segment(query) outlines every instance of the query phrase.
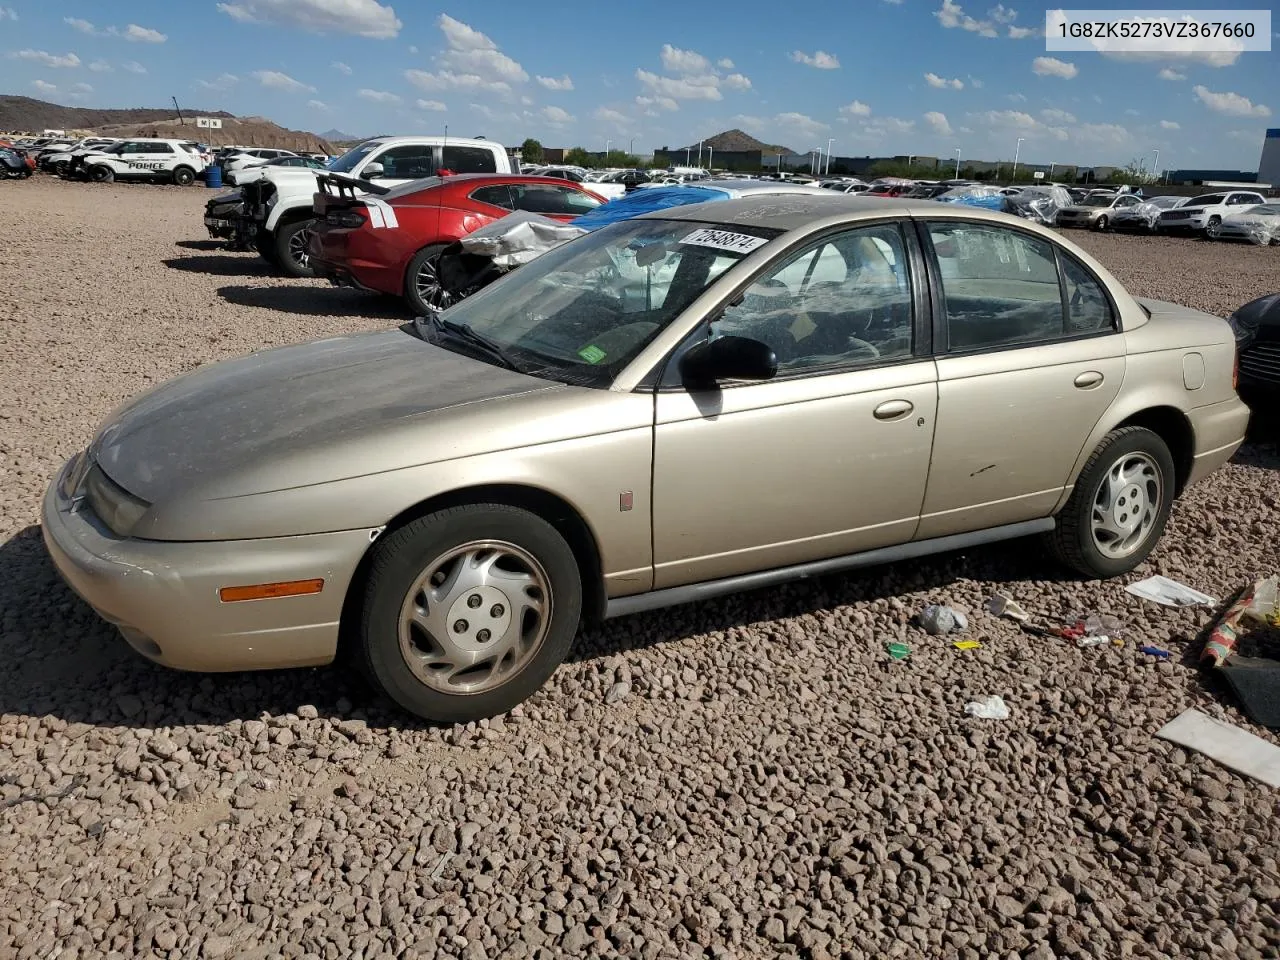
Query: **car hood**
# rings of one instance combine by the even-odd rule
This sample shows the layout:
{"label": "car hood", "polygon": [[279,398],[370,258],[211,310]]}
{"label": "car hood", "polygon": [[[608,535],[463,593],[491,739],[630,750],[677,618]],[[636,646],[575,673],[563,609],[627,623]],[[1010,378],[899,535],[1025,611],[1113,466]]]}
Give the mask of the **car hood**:
{"label": "car hood", "polygon": [[108,477],[131,494],[155,505],[176,498],[217,499],[313,484],[429,462],[442,456],[431,444],[378,443],[380,437],[404,437],[406,428],[448,408],[557,388],[557,384],[501,368],[431,345],[400,327],[270,349],[210,365],[157,386],[117,409],[95,438],[89,451]]}

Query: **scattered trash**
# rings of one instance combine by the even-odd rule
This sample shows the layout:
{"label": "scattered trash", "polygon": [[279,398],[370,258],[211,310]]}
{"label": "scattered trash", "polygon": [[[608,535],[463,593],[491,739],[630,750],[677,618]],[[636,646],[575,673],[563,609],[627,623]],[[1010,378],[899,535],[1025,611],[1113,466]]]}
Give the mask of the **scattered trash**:
{"label": "scattered trash", "polygon": [[982,645],[979,641],[971,639],[965,640],[956,640],[952,642],[955,648],[961,650],[980,648]]}
{"label": "scattered trash", "polygon": [[1163,605],[1180,607],[1204,605],[1215,606],[1219,601],[1186,585],[1160,575],[1156,575],[1129,585],[1124,589],[1131,594]]}
{"label": "scattered trash", "polygon": [[1081,648],[1086,648],[1104,645],[1111,643],[1112,639],[1109,635],[1086,635],[1078,638],[1076,641],[1077,646]]}
{"label": "scattered trash", "polygon": [[982,719],[1004,720],[1009,718],[1011,710],[999,695],[992,695],[979,700],[972,701],[966,704],[964,710],[967,715]]}
{"label": "scattered trash", "polygon": [[1162,660],[1168,660],[1171,656],[1170,651],[1153,646],[1147,645],[1139,648],[1139,652],[1156,658]]}
{"label": "scattered trash", "polygon": [[1244,618],[1259,625],[1280,628],[1280,578],[1274,576],[1254,583],[1252,600],[1243,612]]}
{"label": "scattered trash", "polygon": [[922,628],[931,635],[939,635],[953,632],[957,633],[965,631],[968,626],[967,616],[950,606],[931,604],[924,607],[918,616],[918,620]]}
{"label": "scattered trash", "polygon": [[1228,768],[1259,780],[1271,786],[1280,788],[1280,748],[1243,729],[1213,718],[1195,709],[1188,709],[1158,730],[1156,736],[1184,746],[1210,757]]}
{"label": "scattered trash", "polygon": [[[1270,728],[1280,728],[1280,660],[1275,652],[1280,648],[1275,632],[1280,623],[1277,614],[1277,577],[1257,581],[1241,590],[1228,607],[1211,626],[1200,659],[1201,663],[1218,669],[1236,694],[1245,712],[1257,722]],[[1255,634],[1244,629],[1245,623],[1262,628]]]}
{"label": "scattered trash", "polygon": [[897,660],[901,660],[906,658],[911,654],[911,649],[908,644],[900,642],[889,642],[886,646],[888,652],[892,659]]}
{"label": "scattered trash", "polygon": [[987,600],[987,611],[996,617],[1003,617],[1021,622],[1030,621],[1030,616],[1014,599],[1002,592],[998,592]]}
{"label": "scattered trash", "polygon": [[1093,637],[1104,636],[1109,638],[1118,637],[1123,633],[1124,627],[1121,621],[1113,615],[1093,613],[1083,619],[1085,637]]}
{"label": "scattered trash", "polygon": [[1200,656],[1201,663],[1212,661],[1210,665],[1216,667],[1222,667],[1234,654],[1241,632],[1240,626],[1246,611],[1253,604],[1257,583],[1244,587],[1237,595],[1234,600],[1216,620],[1209,631],[1207,640]]}

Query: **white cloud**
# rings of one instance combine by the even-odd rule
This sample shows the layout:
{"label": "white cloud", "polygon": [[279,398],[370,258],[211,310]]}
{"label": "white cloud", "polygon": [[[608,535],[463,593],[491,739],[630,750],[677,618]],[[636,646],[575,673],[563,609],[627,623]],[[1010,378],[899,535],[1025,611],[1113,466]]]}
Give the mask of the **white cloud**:
{"label": "white cloud", "polygon": [[1008,37],[1011,39],[1023,39],[1031,37],[1038,37],[1043,36],[1043,32],[1042,28],[1021,27],[1012,25],[1008,26]]}
{"label": "white cloud", "polygon": [[86,65],[90,71],[100,73],[113,72],[112,66],[106,60],[96,60]]}
{"label": "white cloud", "polygon": [[719,88],[719,78],[713,74],[684,76],[679,78],[666,77],[638,68],[635,75],[644,88],[653,95],[675,100],[704,100],[719,101],[723,98]]}
{"label": "white cloud", "polygon": [[1182,129],[1181,128],[1180,124],[1176,122],[1167,120],[1161,120],[1159,124],[1162,129],[1174,131]]}
{"label": "white cloud", "polygon": [[886,3],[892,5],[902,5],[905,0],[882,0]]}
{"label": "white cloud", "polygon": [[1086,123],[1073,128],[1067,132],[1072,142],[1079,142],[1116,147],[1131,143],[1134,137],[1128,128],[1114,124],[1090,124]]}
{"label": "white cloud", "polygon": [[18,21],[19,17],[17,13],[13,8],[7,7],[0,7],[0,21],[5,20]]}
{"label": "white cloud", "polygon": [[958,79],[947,79],[928,71],[924,76],[929,86],[940,89],[945,88],[960,90],[964,88],[964,82]]}
{"label": "white cloud", "polygon": [[9,54],[10,58],[32,61],[51,68],[76,68],[80,66],[81,62],[77,55],[71,52],[65,55],[54,55],[42,50],[24,49]]}
{"label": "white cloud", "polygon": [[433,112],[443,112],[447,110],[446,106],[442,101],[431,99],[417,99],[414,104],[418,109]]}
{"label": "white cloud", "polygon": [[145,67],[135,61],[127,61],[121,64],[123,70],[128,72],[141,75],[148,73]]}
{"label": "white cloud", "polygon": [[923,117],[933,133],[939,136],[951,136],[953,132],[946,116],[940,112],[932,111],[924,114]]}
{"label": "white cloud", "polygon": [[984,82],[970,75],[968,77],[969,84],[975,89],[982,89],[984,86]]}
{"label": "white cloud", "polygon": [[626,124],[630,120],[627,116],[619,111],[611,108],[599,107],[594,111],[593,116],[596,119],[603,122],[618,125]]}
{"label": "white cloud", "polygon": [[485,34],[445,14],[441,14],[437,22],[445,37],[448,48],[440,59],[440,63],[449,70],[462,74],[473,74],[509,84],[526,82],[530,77],[520,64],[500,51],[496,43]]}
{"label": "white cloud", "polygon": [[794,137],[811,137],[829,129],[828,125],[822,123],[807,115],[796,112],[784,112],[768,118],[745,115],[734,116],[733,121],[746,130],[758,133],[771,132],[775,140]]}
{"label": "white cloud", "polygon": [[1016,20],[1017,12],[998,3],[996,6],[988,11],[988,15],[994,22],[1002,24],[1009,24]]}
{"label": "white cloud", "polygon": [[365,88],[363,88],[357,91],[357,96],[370,102],[388,104],[401,102],[401,97],[394,93]]}
{"label": "white cloud", "polygon": [[838,69],[840,65],[838,58],[834,55],[818,50],[812,55],[807,54],[799,50],[795,50],[790,55],[791,60],[819,69]]}
{"label": "white cloud", "polygon": [[202,80],[197,81],[198,85],[205,89],[219,91],[225,91],[239,82],[239,78],[235,75],[228,73],[223,73],[212,81]]}
{"label": "white cloud", "polygon": [[858,100],[855,100],[839,108],[840,113],[858,117],[866,117],[870,115],[872,111],[868,105]]}
{"label": "white cloud", "polygon": [[310,92],[315,92],[315,88],[302,83],[279,71],[264,71],[254,71],[252,75],[265,88],[291,93]]}
{"label": "white cloud", "polygon": [[444,70],[433,72],[412,69],[404,71],[405,78],[420,89],[428,91],[456,90],[502,94],[510,94],[511,87],[507,82],[490,80],[477,74],[469,73],[459,74]]}
{"label": "white cloud", "polygon": [[721,69],[730,70],[734,69],[735,65],[734,61],[726,57],[717,61],[717,66],[721,68]]}
{"label": "white cloud", "polygon": [[540,113],[549,125],[553,127],[560,127],[573,122],[575,118],[562,108],[554,105],[543,107]]}
{"label": "white cloud", "polygon": [[1037,120],[1029,114],[1021,111],[1009,110],[993,110],[979,113],[976,118],[990,127],[1009,128],[1020,130],[1036,130],[1040,125]]}
{"label": "white cloud", "polygon": [[237,0],[217,4],[217,9],[238,21],[286,26],[319,33],[334,32],[379,39],[395,38],[404,24],[395,16],[393,8],[372,0]]}
{"label": "white cloud", "polygon": [[537,82],[542,86],[547,89],[555,91],[570,91],[574,90],[574,85],[572,79],[566,74],[559,78],[540,76],[536,77]]}
{"label": "white cloud", "polygon": [[1235,116],[1269,117],[1271,112],[1267,106],[1254,103],[1242,95],[1232,92],[1217,93],[1209,90],[1201,84],[1192,88],[1196,98],[1214,112]]}
{"label": "white cloud", "polygon": [[141,42],[159,44],[167,41],[167,35],[153,29],[147,28],[130,23],[123,31],[113,27],[108,30],[113,35],[119,36],[131,42]]}
{"label": "white cloud", "polygon": [[93,23],[80,18],[64,17],[63,22],[74,29],[82,33],[89,35],[95,35],[98,31]]}
{"label": "white cloud", "polygon": [[1057,124],[1073,124],[1077,122],[1076,116],[1068,111],[1054,108],[1040,110],[1040,116],[1046,123]]}
{"label": "white cloud", "polygon": [[42,80],[37,79],[31,83],[31,86],[40,92],[47,94],[52,94],[57,92],[57,86]]}
{"label": "white cloud", "polygon": [[1186,79],[1186,75],[1169,67],[1165,67],[1159,71],[1158,76],[1160,79],[1168,81],[1181,81]]}
{"label": "white cloud", "polygon": [[828,125],[820,122],[804,114],[796,112],[779,113],[773,120],[785,129],[794,131],[803,135],[813,135],[829,129]]}
{"label": "white cloud", "polygon": [[941,8],[934,14],[945,29],[959,28],[986,37],[993,38],[998,36],[995,24],[990,20],[979,20],[965,14],[962,7],[951,0],[943,0]]}
{"label": "white cloud", "polygon": [[313,109],[323,112],[329,111],[328,105],[322,101],[313,99],[308,101],[307,105]]}
{"label": "white cloud", "polygon": [[657,108],[669,111],[677,111],[679,107],[677,102],[670,97],[660,96],[653,97],[637,96],[635,102],[647,116],[659,116]]}
{"label": "white cloud", "polygon": [[80,82],[72,85],[71,90],[76,93],[83,94],[92,93],[94,89],[89,83]]}
{"label": "white cloud", "polygon": [[729,90],[738,91],[744,91],[752,88],[752,83],[749,78],[740,73],[733,73],[726,76],[723,81],[724,86]]}
{"label": "white cloud", "polygon": [[331,67],[343,75],[350,76],[353,72],[351,67],[345,63],[340,61],[335,61],[331,63]]}
{"label": "white cloud", "polygon": [[410,54],[415,55],[419,53],[419,48],[415,45],[410,45],[407,49]]}
{"label": "white cloud", "polygon": [[663,45],[661,52],[661,58],[665,69],[673,73],[686,74],[696,74],[705,73],[710,70],[710,63],[706,57],[692,50],[685,50],[675,47],[668,43]]}
{"label": "white cloud", "polygon": [[1078,75],[1078,69],[1074,64],[1051,57],[1036,57],[1032,65],[1033,72],[1038,75],[1058,77],[1064,79],[1072,79]]}

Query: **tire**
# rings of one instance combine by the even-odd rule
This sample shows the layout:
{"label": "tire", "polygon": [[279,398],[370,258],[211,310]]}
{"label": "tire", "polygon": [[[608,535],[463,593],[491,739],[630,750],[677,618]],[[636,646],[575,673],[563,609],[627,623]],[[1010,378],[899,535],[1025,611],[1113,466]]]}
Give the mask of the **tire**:
{"label": "tire", "polygon": [[65,161],[50,165],[49,172],[58,177],[65,177],[69,168],[69,163]]}
{"label": "tire", "polygon": [[115,178],[114,171],[108,167],[99,165],[91,167],[88,173],[88,177],[92,182],[99,183],[112,183]]}
{"label": "tire", "polygon": [[280,267],[276,252],[274,235],[264,232],[258,232],[251,241],[254,247],[263,259],[273,266]]}
{"label": "tire", "polygon": [[173,171],[173,180],[174,184],[182,186],[187,186],[193,183],[195,179],[195,172],[190,168],[184,166],[178,167]]}
{"label": "tire", "polygon": [[[1104,579],[1124,575],[1139,566],[1157,545],[1170,515],[1177,475],[1169,448],[1159,435],[1141,426],[1121,428],[1107,435],[1087,461],[1064,508],[1058,513],[1056,529],[1048,535],[1052,550],[1063,563],[1089,578]],[[1125,510],[1136,502],[1142,514]]]}
{"label": "tire", "polygon": [[[546,682],[566,656],[578,628],[582,604],[581,574],[570,546],[550,524],[532,513],[507,505],[483,503],[450,508],[413,521],[376,543],[364,592],[359,631],[361,665],[372,682],[403,709],[432,722],[465,723],[502,714],[529,697]],[[541,612],[524,605],[519,619],[510,614],[522,597],[538,601]],[[428,594],[433,580],[444,590],[436,611]],[[491,550],[504,556],[478,570],[469,562],[489,559]],[[469,571],[474,585],[469,587],[457,581]]]}
{"label": "tire", "polygon": [[1107,215],[1103,214],[1094,223],[1093,229],[1098,232],[1106,232],[1110,222]]}
{"label": "tire", "polygon": [[1204,231],[1204,236],[1208,239],[1219,239],[1221,232],[1221,225],[1222,221],[1220,216],[1214,215],[1209,218]]}
{"label": "tire", "polygon": [[310,278],[316,275],[309,263],[309,257],[306,253],[307,231],[314,221],[310,218],[284,224],[277,227],[274,234],[274,243],[275,265],[287,276],[299,278]]}
{"label": "tire", "polygon": [[430,292],[430,284],[424,275],[424,270],[434,276],[430,263],[444,248],[447,244],[432,244],[418,251],[410,261],[406,269],[404,289],[404,300],[416,316],[425,316],[434,309],[443,309],[451,304],[453,299],[436,285],[434,296]]}

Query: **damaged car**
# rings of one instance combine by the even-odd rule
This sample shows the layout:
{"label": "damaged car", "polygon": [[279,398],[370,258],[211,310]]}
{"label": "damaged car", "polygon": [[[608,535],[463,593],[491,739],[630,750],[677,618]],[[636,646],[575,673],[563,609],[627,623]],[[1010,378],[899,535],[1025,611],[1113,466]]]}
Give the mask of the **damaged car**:
{"label": "damaged car", "polygon": [[1144,199],[1135,194],[1092,191],[1080,201],[1064,208],[1058,212],[1056,223],[1061,227],[1084,227],[1101,232],[1108,230],[1115,215],[1120,212],[1138,206]]}

